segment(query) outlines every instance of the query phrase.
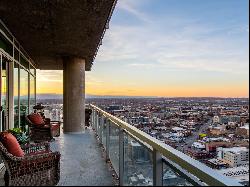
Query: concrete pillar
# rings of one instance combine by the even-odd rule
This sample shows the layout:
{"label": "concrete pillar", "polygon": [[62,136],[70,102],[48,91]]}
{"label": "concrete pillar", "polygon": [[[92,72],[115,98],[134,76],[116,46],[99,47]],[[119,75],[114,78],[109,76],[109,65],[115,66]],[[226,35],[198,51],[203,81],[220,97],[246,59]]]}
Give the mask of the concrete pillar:
{"label": "concrete pillar", "polygon": [[67,57],[63,59],[63,129],[64,133],[80,133],[84,132],[85,128],[85,60],[80,58],[74,57]]}

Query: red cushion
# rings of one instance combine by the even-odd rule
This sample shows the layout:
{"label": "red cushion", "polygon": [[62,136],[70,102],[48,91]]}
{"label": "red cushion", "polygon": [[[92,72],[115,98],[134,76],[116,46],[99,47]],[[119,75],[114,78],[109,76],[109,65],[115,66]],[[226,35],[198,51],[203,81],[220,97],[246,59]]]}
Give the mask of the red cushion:
{"label": "red cushion", "polygon": [[56,130],[60,128],[60,125],[58,124],[51,124],[51,128],[52,130]]}
{"label": "red cushion", "polygon": [[7,132],[3,132],[2,134],[1,132],[1,141],[2,143],[8,151],[10,153],[15,156],[19,157],[23,157],[25,153],[24,152],[21,148],[17,140],[12,134]]}
{"label": "red cushion", "polygon": [[34,124],[37,125],[44,125],[45,123],[41,115],[37,113],[33,113],[33,114],[28,115],[29,120]]}

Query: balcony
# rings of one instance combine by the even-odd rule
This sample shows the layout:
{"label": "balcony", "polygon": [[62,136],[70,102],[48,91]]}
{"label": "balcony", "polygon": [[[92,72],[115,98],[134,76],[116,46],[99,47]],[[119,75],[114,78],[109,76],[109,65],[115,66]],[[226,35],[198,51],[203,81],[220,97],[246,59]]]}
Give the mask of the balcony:
{"label": "balcony", "polygon": [[[7,85],[7,87],[0,91],[0,97],[5,104],[0,116],[0,130],[21,126],[24,118],[32,109],[32,105],[36,104],[36,68],[43,70],[63,70],[64,131],[70,133],[80,133],[84,130],[85,76],[85,71],[90,71],[106,30],[109,26],[109,22],[116,4],[117,0],[99,0],[94,2],[90,0],[78,0],[73,3],[66,1],[53,1],[35,2],[31,0],[23,1],[17,4],[13,1],[2,0],[0,15],[0,70],[1,76],[0,85]],[[60,151],[62,155],[61,160],[61,179],[58,185],[116,185],[118,181],[120,185],[164,185],[241,185],[237,181],[221,175],[210,168],[150,136],[93,105],[87,105],[93,112],[91,118],[92,128],[88,129],[82,134],[63,134],[51,144],[52,149]],[[20,92],[25,89],[25,93]]]}
{"label": "balcony", "polygon": [[106,153],[106,159],[110,160],[119,178],[120,185],[125,186],[129,185],[130,186],[152,186],[150,185],[159,186],[175,186],[179,185],[186,186],[207,186],[205,185],[214,186],[242,186],[239,182],[218,173],[214,170],[186,155],[165,144],[132,126],[93,105],[89,105],[93,112],[91,117],[91,121],[93,128],[96,132],[98,141],[103,145]]}
{"label": "balcony", "polygon": [[[59,186],[67,186],[71,185],[80,186],[84,185],[91,186],[105,186],[110,185],[135,186],[175,186],[179,185],[188,186],[202,186],[206,185],[219,186],[243,186],[237,181],[222,175],[216,172],[212,169],[184,154],[163,143],[143,132],[93,105],[87,105],[87,107],[92,109],[91,120],[92,128],[87,129],[84,134],[63,134],[51,143],[51,149],[60,151],[61,155],[61,169]],[[0,184],[4,184],[2,178]]]}

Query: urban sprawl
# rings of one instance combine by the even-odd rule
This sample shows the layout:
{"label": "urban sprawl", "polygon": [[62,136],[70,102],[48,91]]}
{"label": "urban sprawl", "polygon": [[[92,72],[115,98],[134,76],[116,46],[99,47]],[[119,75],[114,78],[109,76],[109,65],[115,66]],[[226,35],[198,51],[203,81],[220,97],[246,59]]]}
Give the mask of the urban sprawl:
{"label": "urban sprawl", "polygon": [[[226,176],[239,180],[242,184],[249,185],[249,99],[245,98],[232,99],[226,98],[88,98],[87,102],[95,105],[124,121],[136,127],[142,131],[203,163]],[[145,172],[145,168],[150,168],[150,153],[137,141],[130,137],[128,143],[131,150],[126,154],[131,154],[132,162],[131,167],[138,167],[127,172],[128,184],[136,184],[143,181],[145,185],[152,185],[150,178],[151,172]],[[62,120],[62,103],[59,101],[41,100],[46,105],[45,114],[55,120]],[[166,183],[174,185],[188,185],[187,181],[183,179],[169,168],[166,165],[163,179]],[[129,162],[126,167],[130,167]]]}

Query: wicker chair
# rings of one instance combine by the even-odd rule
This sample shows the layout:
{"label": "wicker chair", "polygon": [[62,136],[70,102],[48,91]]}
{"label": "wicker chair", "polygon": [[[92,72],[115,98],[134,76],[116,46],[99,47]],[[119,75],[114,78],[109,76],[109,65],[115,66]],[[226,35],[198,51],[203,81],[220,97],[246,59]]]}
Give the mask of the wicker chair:
{"label": "wicker chair", "polygon": [[5,182],[5,186],[48,186],[57,185],[59,181],[60,177],[60,152],[51,152],[50,148],[49,143],[32,144],[27,145],[22,148],[25,153],[24,157],[17,157],[8,152],[4,146],[0,141],[0,155],[5,165],[6,169],[4,177]]}
{"label": "wicker chair", "polygon": [[52,121],[48,118],[45,118],[44,120],[45,124],[43,125],[37,125],[31,122],[28,115],[27,117],[26,115],[26,120],[28,124],[29,128],[29,130],[30,140],[36,142],[50,141],[54,139],[53,137],[61,136],[60,135],[60,121]]}

